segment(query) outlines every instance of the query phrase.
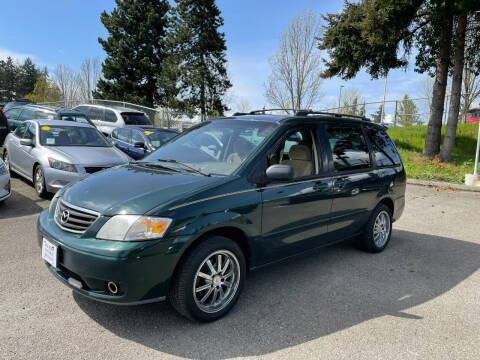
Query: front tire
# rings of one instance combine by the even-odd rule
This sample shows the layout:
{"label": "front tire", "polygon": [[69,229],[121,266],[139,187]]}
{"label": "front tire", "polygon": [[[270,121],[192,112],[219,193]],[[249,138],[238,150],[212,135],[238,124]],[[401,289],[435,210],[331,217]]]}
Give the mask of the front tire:
{"label": "front tire", "polygon": [[33,182],[34,187],[39,197],[44,198],[44,199],[48,198],[49,193],[46,189],[46,185],[44,173],[43,168],[39,164],[35,169],[34,171]]}
{"label": "front tire", "polygon": [[180,314],[190,319],[205,322],[217,320],[229,312],[236,302],[243,288],[246,271],[246,264],[244,255],[240,247],[233,241],[227,238],[219,236],[213,236],[205,239],[193,248],[181,262],[172,280],[172,284],[168,296],[171,304]]}
{"label": "front tire", "polygon": [[392,215],[390,209],[384,204],[380,203],[373,211],[363,234],[359,244],[363,250],[373,253],[377,253],[384,250],[390,241],[392,229]]}
{"label": "front tire", "polygon": [[6,167],[10,174],[12,174],[10,166],[10,164],[8,152],[6,149],[3,154],[3,162],[5,163]]}

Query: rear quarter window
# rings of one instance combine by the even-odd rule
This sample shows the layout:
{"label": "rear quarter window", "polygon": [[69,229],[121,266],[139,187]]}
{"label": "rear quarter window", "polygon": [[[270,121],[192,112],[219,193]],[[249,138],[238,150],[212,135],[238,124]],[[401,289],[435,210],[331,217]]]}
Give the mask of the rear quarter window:
{"label": "rear quarter window", "polygon": [[388,166],[397,165],[402,162],[393,142],[385,131],[379,129],[371,128],[367,128],[367,133],[372,149],[374,157],[374,161],[376,166]]}
{"label": "rear quarter window", "polygon": [[367,144],[360,127],[338,126],[327,125],[326,132],[332,155],[334,168],[338,171],[349,171],[370,168],[370,156]]}

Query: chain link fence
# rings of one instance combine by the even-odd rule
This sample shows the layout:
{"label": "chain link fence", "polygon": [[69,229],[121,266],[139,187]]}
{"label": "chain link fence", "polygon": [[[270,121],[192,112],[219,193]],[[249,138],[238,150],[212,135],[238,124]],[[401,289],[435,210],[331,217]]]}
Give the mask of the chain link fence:
{"label": "chain link fence", "polygon": [[97,99],[87,101],[81,100],[63,100],[52,102],[39,103],[39,105],[48,106],[54,108],[63,108],[70,109],[82,104],[88,104],[101,105],[111,107],[121,107],[135,110],[143,112],[152,122],[156,126],[167,128],[174,128],[181,131],[192,126],[198,121],[198,115],[184,113],[168,109],[157,108],[157,109],[131,103],[122,101]]}

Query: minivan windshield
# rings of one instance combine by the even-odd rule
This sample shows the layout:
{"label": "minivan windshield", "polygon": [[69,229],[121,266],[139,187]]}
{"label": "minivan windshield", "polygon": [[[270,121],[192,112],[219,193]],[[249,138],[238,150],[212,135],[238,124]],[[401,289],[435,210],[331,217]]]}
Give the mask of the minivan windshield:
{"label": "minivan windshield", "polygon": [[122,112],[124,113],[121,113],[123,119],[126,125],[152,125],[151,121],[142,113],[138,113],[134,112],[130,113],[126,112]]}
{"label": "minivan windshield", "polygon": [[110,143],[94,128],[90,127],[57,126],[52,126],[40,126],[40,144],[46,146],[78,146],[101,147],[111,147]]}
{"label": "minivan windshield", "polygon": [[241,120],[214,120],[185,131],[145,158],[143,161],[152,162],[164,160],[173,160],[182,162],[208,173],[224,175],[231,175],[245,160],[273,131],[279,125],[269,122]]}

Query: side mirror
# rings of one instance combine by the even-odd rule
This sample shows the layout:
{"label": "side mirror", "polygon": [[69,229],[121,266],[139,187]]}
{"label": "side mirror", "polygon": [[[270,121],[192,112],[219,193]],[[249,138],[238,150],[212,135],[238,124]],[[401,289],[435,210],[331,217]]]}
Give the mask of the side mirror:
{"label": "side mirror", "polygon": [[134,147],[144,149],[146,149],[145,143],[141,142],[135,142],[134,145]]}
{"label": "side mirror", "polygon": [[267,168],[266,173],[267,179],[274,181],[274,180],[279,181],[286,181],[290,180],[294,178],[294,172],[293,168],[289,165],[279,164],[275,165],[272,165]]}
{"label": "side mirror", "polygon": [[24,138],[20,139],[20,144],[24,146],[33,146],[33,142],[32,139],[22,139]]}

